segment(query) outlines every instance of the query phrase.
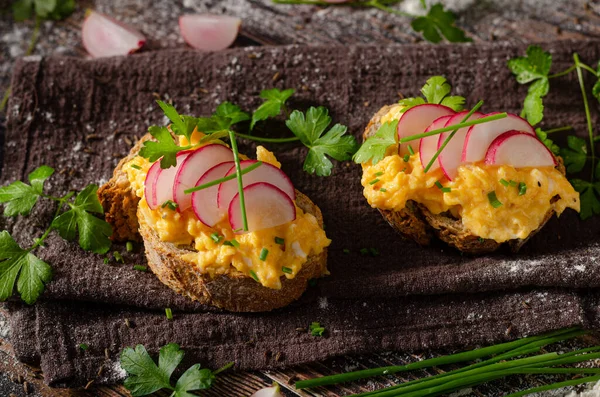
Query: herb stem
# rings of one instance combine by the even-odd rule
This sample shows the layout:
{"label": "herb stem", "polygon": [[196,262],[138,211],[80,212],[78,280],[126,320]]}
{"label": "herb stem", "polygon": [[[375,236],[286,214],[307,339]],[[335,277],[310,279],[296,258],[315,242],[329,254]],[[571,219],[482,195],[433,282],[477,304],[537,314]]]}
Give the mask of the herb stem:
{"label": "herb stem", "polygon": [[11,93],[11,86],[9,86],[5,91],[3,98],[0,104],[0,112],[4,111]]}
{"label": "herb stem", "polygon": [[243,224],[243,230],[248,232],[248,224],[245,203],[244,193],[243,188],[244,188],[243,184],[242,173],[240,162],[238,149],[237,145],[235,132],[231,130],[228,131],[234,158],[235,167],[236,171],[236,176],[238,187],[238,191]]}
{"label": "herb stem", "polygon": [[426,137],[440,134],[444,132],[452,131],[458,129],[488,122],[508,117],[506,112],[484,117],[475,120],[471,120],[464,122],[459,123],[451,126],[441,128],[424,133],[417,134],[402,138],[397,142],[404,143],[420,139]]}
{"label": "herb stem", "polygon": [[222,367],[214,371],[213,372],[214,375],[217,375],[222,372],[234,366],[234,362],[229,362]]}
{"label": "herb stem", "polygon": [[591,155],[591,182],[595,181],[594,180],[595,164],[595,148],[593,127],[592,122],[588,101],[583,78],[582,69],[582,64],[577,53],[574,53],[573,56],[574,60],[580,87],[581,89],[585,112],[590,143]]}
{"label": "herb stem", "polygon": [[[434,155],[426,167],[425,167],[424,171],[426,174],[433,165],[441,153],[460,128],[460,127],[456,128],[456,126],[452,126],[454,129],[445,140],[441,146]],[[474,113],[476,111],[483,105],[483,100],[480,100],[467,114],[460,123],[465,123]]]}
{"label": "herb stem", "polygon": [[549,80],[551,78],[555,78],[560,77],[566,75],[570,73],[577,68],[576,67],[574,64],[567,69],[561,72],[554,74],[548,76]]}
{"label": "herb stem", "polygon": [[597,72],[592,68],[586,64],[582,63],[579,63],[579,66],[584,69],[588,71],[594,75],[594,76],[598,77]]}
{"label": "herb stem", "polygon": [[[45,240],[53,229],[52,222],[45,231],[40,238],[38,238],[35,242],[26,252],[32,252],[36,248],[42,245]],[[61,198],[58,198],[59,203],[53,217],[53,219],[57,218],[64,204],[68,200],[73,196],[75,192],[70,192]]]}
{"label": "herb stem", "polygon": [[549,134],[557,132],[568,131],[573,129],[573,127],[571,126],[562,126],[564,127],[555,128],[543,131],[547,134]]}
{"label": "herb stem", "polygon": [[36,46],[39,35],[41,23],[41,18],[38,16],[36,16],[35,21],[35,23],[31,38],[29,44],[24,56],[28,56],[32,54]]}
{"label": "herb stem", "polygon": [[[233,179],[237,179],[237,172],[233,174],[222,178],[220,178],[215,180],[183,191],[186,194],[188,194],[214,186]],[[241,171],[242,175],[250,172],[262,165],[264,163],[261,161],[259,161]]]}
{"label": "herb stem", "polygon": [[283,138],[270,138],[260,137],[239,133],[235,133],[238,137],[258,142],[277,143],[282,143],[295,142],[301,140],[297,137]]}

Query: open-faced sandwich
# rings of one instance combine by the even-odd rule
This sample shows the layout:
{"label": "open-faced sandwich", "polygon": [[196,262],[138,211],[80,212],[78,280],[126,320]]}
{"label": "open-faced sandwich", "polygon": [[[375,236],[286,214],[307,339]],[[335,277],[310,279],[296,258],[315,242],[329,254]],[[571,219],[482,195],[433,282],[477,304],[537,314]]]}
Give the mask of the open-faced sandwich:
{"label": "open-faced sandwich", "polygon": [[[567,207],[579,211],[579,195],[567,180],[561,158],[555,156],[538,138],[534,130],[526,120],[513,114],[500,113],[458,112],[440,104],[423,103],[409,108],[402,104],[385,106],[375,114],[367,126],[363,136],[370,146],[388,143],[385,153],[362,163],[364,195],[371,206],[378,209],[384,217],[398,232],[422,245],[428,245],[434,236],[465,253],[480,254],[494,251],[506,242],[515,252],[555,214],[560,215]],[[451,128],[459,123],[462,128]]]}
{"label": "open-faced sandwich", "polygon": [[106,218],[113,226],[115,240],[143,239],[149,267],[162,282],[177,292],[200,302],[233,311],[266,311],[285,306],[301,296],[310,280],[326,275],[326,247],[331,243],[325,234],[320,210],[310,199],[295,189],[291,181],[280,169],[280,164],[272,153],[260,146],[257,150],[257,160],[250,160],[240,155],[236,165],[232,149],[219,140],[201,142],[203,134],[195,130],[189,139],[180,136],[180,144],[194,148],[177,153],[174,166],[161,168],[161,161],[151,162],[138,154],[144,143],[152,139],[150,133],[141,139],[126,158],[120,161],[111,180],[97,192],[106,211]]}

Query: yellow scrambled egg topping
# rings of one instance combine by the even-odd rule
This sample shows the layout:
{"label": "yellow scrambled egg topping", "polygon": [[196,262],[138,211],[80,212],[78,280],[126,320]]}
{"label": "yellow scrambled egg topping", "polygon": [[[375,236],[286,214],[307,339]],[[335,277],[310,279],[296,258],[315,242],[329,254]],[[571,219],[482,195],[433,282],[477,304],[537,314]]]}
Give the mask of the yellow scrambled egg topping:
{"label": "yellow scrambled egg topping", "polygon": [[[139,221],[151,226],[161,240],[179,245],[192,245],[195,250],[185,255],[184,259],[196,266],[198,272],[214,275],[228,274],[236,270],[250,277],[256,277],[263,286],[275,289],[281,289],[281,275],[291,280],[300,271],[308,256],[320,254],[331,243],[313,215],[304,212],[296,206],[296,220],[273,228],[241,234],[234,234],[226,218],[212,228],[205,225],[197,219],[191,208],[180,213],[167,207],[150,210],[144,197],[144,183],[147,172],[151,165],[146,159],[138,156],[125,166],[128,178],[137,196],[141,198],[138,208]],[[271,152],[260,146],[257,149],[257,159],[281,167],[279,163]],[[239,243],[239,247],[229,246],[222,243],[234,239]],[[269,250],[265,261],[259,258],[262,248]],[[218,243],[210,236],[215,233],[224,237]],[[284,243],[279,245],[275,241],[276,237],[283,239]],[[138,165],[139,170],[130,165]]]}
{"label": "yellow scrambled egg topping", "polygon": [[[391,148],[386,157],[375,165],[369,163],[363,164],[363,174],[361,182],[364,188],[364,195],[372,207],[399,211],[404,208],[408,199],[422,204],[432,213],[437,214],[448,211],[455,217],[461,219],[464,226],[474,235],[499,242],[503,242],[516,238],[523,239],[539,227],[549,210],[554,209],[559,216],[567,207],[579,211],[580,207],[579,195],[564,176],[556,169],[552,167],[516,169],[509,165],[492,166],[481,163],[460,165],[457,177],[452,181],[447,180],[440,169],[425,174],[417,152],[406,162],[397,153],[397,148]],[[386,122],[400,118],[399,107],[395,106],[381,121]],[[496,208],[492,205],[488,196],[489,192],[495,192],[497,199],[502,205]],[[515,184],[524,183],[526,187],[526,193],[519,196],[519,188]],[[436,181],[450,190],[445,192],[437,186]],[[513,181],[507,187],[501,181]],[[555,195],[560,198],[552,202]]]}

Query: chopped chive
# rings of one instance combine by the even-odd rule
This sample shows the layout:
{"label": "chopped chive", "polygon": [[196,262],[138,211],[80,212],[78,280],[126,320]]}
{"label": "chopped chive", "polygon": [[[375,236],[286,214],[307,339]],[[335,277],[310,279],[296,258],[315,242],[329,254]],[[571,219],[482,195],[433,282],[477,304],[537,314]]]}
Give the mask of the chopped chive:
{"label": "chopped chive", "polygon": [[526,194],[527,188],[526,184],[524,182],[520,182],[518,185],[518,189],[519,191],[518,195],[521,196]]}
{"label": "chopped chive", "polygon": [[211,239],[217,244],[220,243],[223,238],[224,237],[215,232],[210,235]]}
{"label": "chopped chive", "polygon": [[260,282],[258,275],[256,274],[254,270],[250,270],[249,272],[251,277],[257,282]]}
{"label": "chopped chive", "polygon": [[134,265],[133,268],[135,270],[145,272],[148,270],[148,267],[144,265]]}
{"label": "chopped chive", "polygon": [[495,191],[491,191],[493,192],[489,192],[487,196],[490,203],[494,208],[497,208],[503,205],[498,199]]}
{"label": "chopped chive", "polygon": [[403,160],[404,162],[408,162],[410,160],[410,156],[411,155],[407,154],[403,156]]}
{"label": "chopped chive", "polygon": [[379,182],[380,180],[377,178],[369,182],[370,185],[373,185]]}
{"label": "chopped chive", "polygon": [[517,186],[517,182],[513,181],[515,180],[510,180],[509,183],[510,186],[513,187]]}
{"label": "chopped chive", "polygon": [[369,248],[369,252],[371,256],[375,257],[380,255],[379,250],[378,250],[375,248]]}
{"label": "chopped chive", "polygon": [[110,260],[108,257],[105,257],[103,260],[103,263],[106,264],[104,265],[109,264]]}
{"label": "chopped chive", "polygon": [[240,244],[239,243],[236,239],[234,239],[230,240],[230,241],[232,245],[233,246],[237,248],[240,248]]}
{"label": "chopped chive", "polygon": [[436,181],[435,184],[443,193],[447,193],[451,192],[451,188],[449,187],[445,187],[438,181]]}
{"label": "chopped chive", "polygon": [[383,172],[378,172],[374,174],[376,177],[382,176],[383,174]]}
{"label": "chopped chive", "polygon": [[163,208],[167,207],[172,210],[175,211],[178,207],[178,205],[174,202],[171,200],[166,200],[161,206],[161,208]]}
{"label": "chopped chive", "polygon": [[359,252],[360,252],[361,255],[368,255],[369,253],[369,249],[367,248],[361,248]]}
{"label": "chopped chive", "polygon": [[165,308],[165,313],[168,320],[172,320],[173,318],[173,316],[171,308]]}
{"label": "chopped chive", "polygon": [[435,184],[439,189],[442,189],[443,187],[443,185],[438,181],[436,181]]}
{"label": "chopped chive", "polygon": [[293,270],[290,268],[283,266],[282,268],[282,272],[288,274],[292,274]]}
{"label": "chopped chive", "polygon": [[138,170],[141,170],[141,167],[135,164],[131,164],[131,167]]}
{"label": "chopped chive", "polygon": [[128,252],[132,252],[133,250],[133,243],[131,241],[127,241],[126,246],[126,251]]}
{"label": "chopped chive", "polygon": [[84,351],[87,351],[89,349],[89,345],[85,343],[81,343],[80,345],[79,343],[79,348]]}
{"label": "chopped chive", "polygon": [[350,252],[350,249],[345,248],[344,250],[343,248],[343,253],[347,255],[350,254],[351,250]]}
{"label": "chopped chive", "polygon": [[506,187],[510,186],[509,185],[509,182],[504,179],[500,179],[500,181],[499,182]]}
{"label": "chopped chive", "polygon": [[[184,190],[184,194],[188,194],[211,187],[236,178],[238,174],[234,173],[234,174],[209,182],[205,184],[190,188],[191,189]],[[244,175],[254,170],[263,164],[262,161],[258,161],[253,164],[242,170],[241,174]]]}
{"label": "chopped chive", "polygon": [[411,145],[408,145],[408,150],[411,156],[415,154],[415,153]]}
{"label": "chopped chive", "polygon": [[484,243],[485,241],[485,239],[481,237],[478,238],[479,243]]}
{"label": "chopped chive", "polygon": [[322,325],[318,322],[313,322],[309,327],[310,334],[313,336],[323,336],[324,332],[325,332],[325,328],[321,326]]}
{"label": "chopped chive", "polygon": [[383,192],[387,192],[388,191],[384,188],[380,188],[379,191]]}
{"label": "chopped chive", "polygon": [[275,239],[274,240],[276,244],[282,245],[286,242],[285,241],[284,239],[279,237],[275,237]]}
{"label": "chopped chive", "polygon": [[265,261],[267,257],[269,252],[268,249],[264,248],[262,248],[259,255],[259,259],[263,261]]}
{"label": "chopped chive", "polygon": [[248,225],[244,193],[244,189],[242,177],[242,171],[240,163],[239,154],[236,140],[234,131],[230,130],[228,131],[234,160],[238,188],[239,204],[242,216],[243,228],[244,231],[248,231]]}
{"label": "chopped chive", "polygon": [[123,257],[121,255],[118,251],[114,251],[113,254],[113,256],[117,262],[125,263],[124,262]]}
{"label": "chopped chive", "polygon": [[235,233],[239,232],[245,229],[243,229],[243,228],[239,228],[232,231]]}
{"label": "chopped chive", "polygon": [[233,244],[229,241],[225,241],[224,240],[223,245],[229,246],[233,246]]}

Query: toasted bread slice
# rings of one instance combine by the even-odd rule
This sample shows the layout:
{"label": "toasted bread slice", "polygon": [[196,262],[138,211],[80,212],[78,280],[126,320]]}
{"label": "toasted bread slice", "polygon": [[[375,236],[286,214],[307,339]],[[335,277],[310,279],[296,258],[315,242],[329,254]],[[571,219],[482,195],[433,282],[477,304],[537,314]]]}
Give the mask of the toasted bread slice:
{"label": "toasted bread slice", "polygon": [[[137,214],[139,199],[131,187],[123,166],[137,155],[144,141],[152,138],[147,134],[134,146],[128,156],[120,161],[111,179],[97,191],[105,211],[106,220],[113,225],[114,232],[113,239],[117,241],[136,240],[143,240],[149,267],[162,282],[178,293],[205,304],[237,312],[253,312],[268,311],[285,306],[298,299],[306,290],[309,280],[326,275],[327,252],[326,248],[320,255],[310,255],[300,270],[292,280],[282,276],[281,281],[282,287],[278,290],[265,287],[251,278],[231,267],[231,271],[226,275],[219,275],[213,278],[207,274],[198,273],[194,265],[181,257],[193,251],[192,246],[180,246],[160,240],[156,232],[147,225],[139,223]],[[296,205],[305,212],[314,215],[320,227],[324,227],[320,209],[305,195],[296,190]]]}
{"label": "toasted bread slice", "polygon": [[[490,239],[483,239],[470,233],[463,225],[460,219],[456,219],[448,212],[437,214],[433,214],[424,206],[409,199],[404,209],[398,211],[378,209],[380,213],[393,228],[404,237],[411,239],[424,246],[429,245],[435,236],[439,239],[465,253],[476,255],[493,252],[500,248],[503,244],[507,244],[513,252],[517,252],[527,240],[537,233],[556,212],[552,209],[548,211],[539,227],[529,235],[527,239],[514,239],[502,244]],[[381,118],[390,111],[391,106],[383,106],[373,117],[368,124],[363,134],[364,140],[375,134],[381,125]],[[561,173],[565,174],[565,169],[560,156],[557,167]],[[559,200],[558,195],[551,200]]]}

